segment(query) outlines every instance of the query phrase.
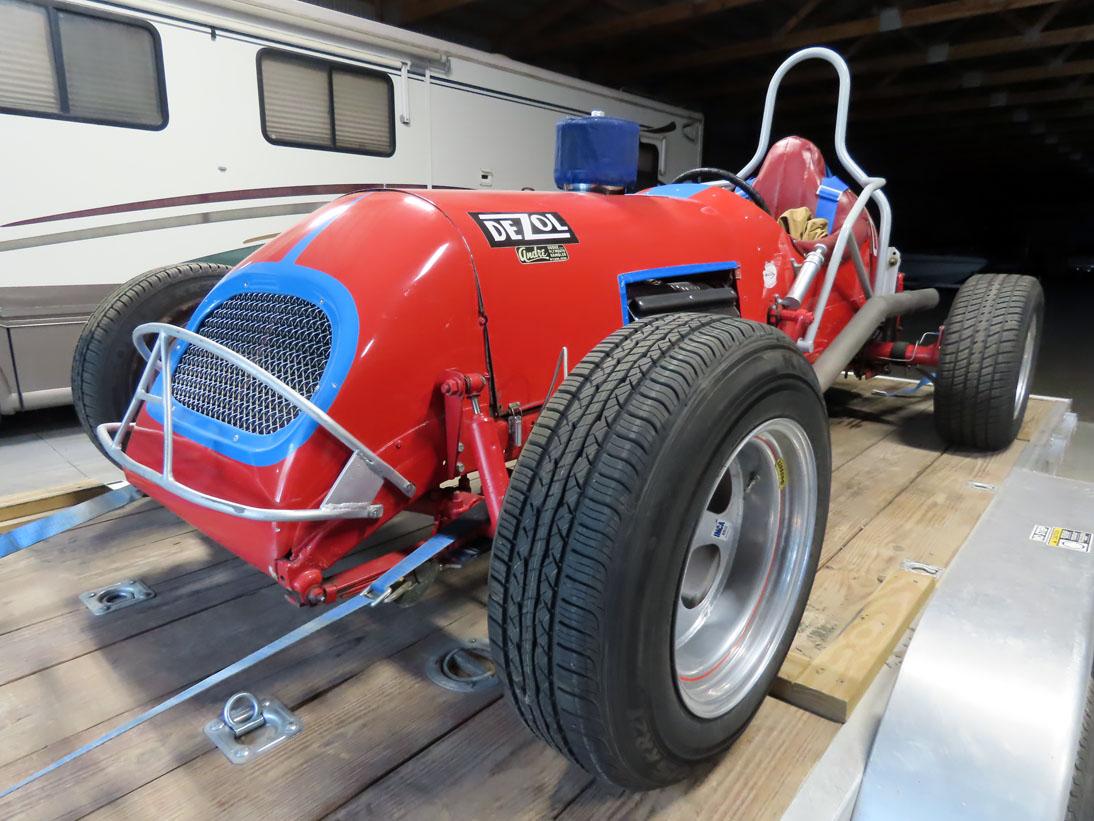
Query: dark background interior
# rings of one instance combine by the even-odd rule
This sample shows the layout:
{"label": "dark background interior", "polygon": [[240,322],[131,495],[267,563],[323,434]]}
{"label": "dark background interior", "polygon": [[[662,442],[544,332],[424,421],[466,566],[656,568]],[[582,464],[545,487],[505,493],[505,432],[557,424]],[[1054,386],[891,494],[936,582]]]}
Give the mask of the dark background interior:
{"label": "dark background interior", "polygon": [[[987,270],[1032,273],[1040,277],[1048,295],[1047,332],[1035,390],[1074,396],[1080,412],[1090,417],[1094,404],[1094,330],[1086,312],[1094,303],[1094,87],[1094,3],[1089,0],[891,0],[887,2],[812,0],[525,0],[312,0],[318,4],[508,56],[574,76],[702,111],[705,117],[704,162],[737,170],[754,151],[766,83],[775,67],[794,49],[823,44],[837,49],[850,63],[854,80],[848,138],[850,152],[869,174],[885,177],[894,212],[893,243],[905,253],[966,254],[988,258]],[[829,66],[797,68],[784,84],[773,136],[795,133],[815,140],[832,164],[836,82]],[[924,324],[944,319],[946,298],[941,311]]]}
{"label": "dark background interior", "polygon": [[[851,64],[854,81],[848,141],[854,156],[869,173],[885,177],[896,214],[894,242],[907,251],[966,252],[988,257],[995,266],[1027,270],[1061,269],[1074,255],[1094,255],[1090,187],[1094,179],[1094,4],[1087,0],[907,0],[887,3],[820,0],[746,0],[651,2],[644,0],[388,0],[382,3],[329,0],[321,5],[366,16],[590,80],[702,111],[706,119],[704,161],[736,170],[753,152],[767,79],[788,53],[811,44],[836,48]],[[797,133],[815,140],[830,159],[836,83],[828,66],[803,66],[786,79],[774,136]]]}

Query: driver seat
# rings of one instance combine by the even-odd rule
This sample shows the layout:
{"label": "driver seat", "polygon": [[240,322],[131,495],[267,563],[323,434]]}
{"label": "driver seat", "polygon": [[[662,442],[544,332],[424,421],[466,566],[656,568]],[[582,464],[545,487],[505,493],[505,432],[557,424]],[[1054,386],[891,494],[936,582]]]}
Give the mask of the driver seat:
{"label": "driver seat", "polygon": [[[835,199],[835,207],[829,220],[829,235],[821,240],[792,240],[800,252],[807,253],[818,245],[825,245],[830,253],[848,213],[857,200],[857,195],[836,177],[827,175],[824,157],[815,144],[801,137],[788,136],[771,146],[752,185],[768,204],[775,219],[791,208],[807,207],[815,216],[825,216],[825,204],[820,202],[822,193],[827,197]],[[861,249],[869,241],[869,248],[865,250],[864,259],[869,270],[876,250],[876,231],[869,213],[864,210],[853,228],[855,239]]]}

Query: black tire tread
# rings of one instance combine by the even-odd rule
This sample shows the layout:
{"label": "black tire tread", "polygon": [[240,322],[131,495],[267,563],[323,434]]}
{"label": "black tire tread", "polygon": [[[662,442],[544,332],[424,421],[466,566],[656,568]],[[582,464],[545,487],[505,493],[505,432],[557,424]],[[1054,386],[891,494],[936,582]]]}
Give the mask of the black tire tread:
{"label": "black tire tread", "polygon": [[939,434],[950,443],[983,449],[996,450],[1009,445],[1018,426],[1014,424],[1014,393],[1025,340],[1026,318],[1042,301],[1040,285],[1034,277],[1011,274],[976,274],[960,288],[945,323],[934,397],[934,420]]}
{"label": "black tire tread", "polygon": [[[101,387],[103,372],[120,328],[129,322],[144,300],[168,286],[197,279],[208,279],[210,286],[231,269],[227,265],[204,262],[187,262],[150,271],[134,277],[120,286],[97,307],[88,320],[76,346],[73,357],[71,384],[73,403],[81,425],[88,436],[98,445],[94,432],[95,426],[112,414],[108,398],[102,395]],[[146,321],[155,321],[156,317]]]}
{"label": "black tire tread", "polygon": [[609,560],[607,551],[626,514],[624,506],[644,477],[646,464],[660,435],[694,383],[731,349],[755,337],[782,336],[776,329],[743,320],[700,314],[675,314],[633,323],[610,335],[576,366],[541,413],[513,472],[494,542],[489,584],[489,630],[496,665],[523,721],[540,737],[580,766],[615,783],[628,783],[628,773],[608,771],[612,757],[602,712],[598,638],[605,619],[604,596]]}

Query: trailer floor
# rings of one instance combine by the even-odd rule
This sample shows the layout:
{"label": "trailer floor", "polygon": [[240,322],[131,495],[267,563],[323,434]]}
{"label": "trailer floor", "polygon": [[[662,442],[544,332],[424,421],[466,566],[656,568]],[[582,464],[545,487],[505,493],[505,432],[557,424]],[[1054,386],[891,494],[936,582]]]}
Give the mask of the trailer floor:
{"label": "trailer floor", "polygon": [[[486,640],[485,595],[486,559],[461,571],[443,574],[423,601],[408,610],[392,606],[356,613],[212,691],[193,699],[0,801],[0,816],[121,818],[292,817],[559,817],[568,819],[616,816],[778,818],[841,725],[776,698],[767,698],[753,723],[719,764],[686,784],[632,796],[599,784],[529,734],[496,688],[463,694],[442,689],[426,677],[427,666],[460,639]],[[216,546],[155,503],[146,500],[0,561],[0,789],[317,615],[288,605],[273,581]],[[830,396],[835,472],[825,562],[843,554],[896,514],[893,502],[925,481],[939,506],[956,505],[945,482],[967,485],[969,477],[944,462],[941,445],[931,438],[929,397],[910,400],[869,397],[869,388],[843,382]],[[231,693],[243,689],[284,702],[300,717],[303,732],[243,767],[230,764],[201,731]],[[96,618],[76,599],[79,593],[126,579],[140,579],[156,590],[154,599]],[[926,543],[964,537],[929,520],[904,522],[894,556],[908,550],[909,527]],[[1025,445],[1022,440],[1000,455],[943,454],[1007,474]],[[405,515],[385,527],[376,539],[410,543],[423,536],[423,519]],[[1023,441],[1036,434],[1053,402],[1033,401]],[[805,656],[818,635],[815,625],[797,644]],[[903,463],[908,448],[927,452],[911,465]],[[854,599],[847,593],[839,602],[854,617]],[[877,459],[877,483],[868,482],[871,459]]]}

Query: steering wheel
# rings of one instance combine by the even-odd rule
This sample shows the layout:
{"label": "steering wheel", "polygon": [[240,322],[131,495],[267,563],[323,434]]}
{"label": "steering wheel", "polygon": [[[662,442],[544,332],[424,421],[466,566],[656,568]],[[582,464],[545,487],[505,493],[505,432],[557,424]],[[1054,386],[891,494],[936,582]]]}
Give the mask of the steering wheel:
{"label": "steering wheel", "polygon": [[738,188],[762,210],[770,215],[770,209],[761,195],[749,183],[730,171],[714,167],[698,167],[684,172],[671,181],[675,184],[690,181],[698,181],[703,177],[712,177],[728,181]]}

